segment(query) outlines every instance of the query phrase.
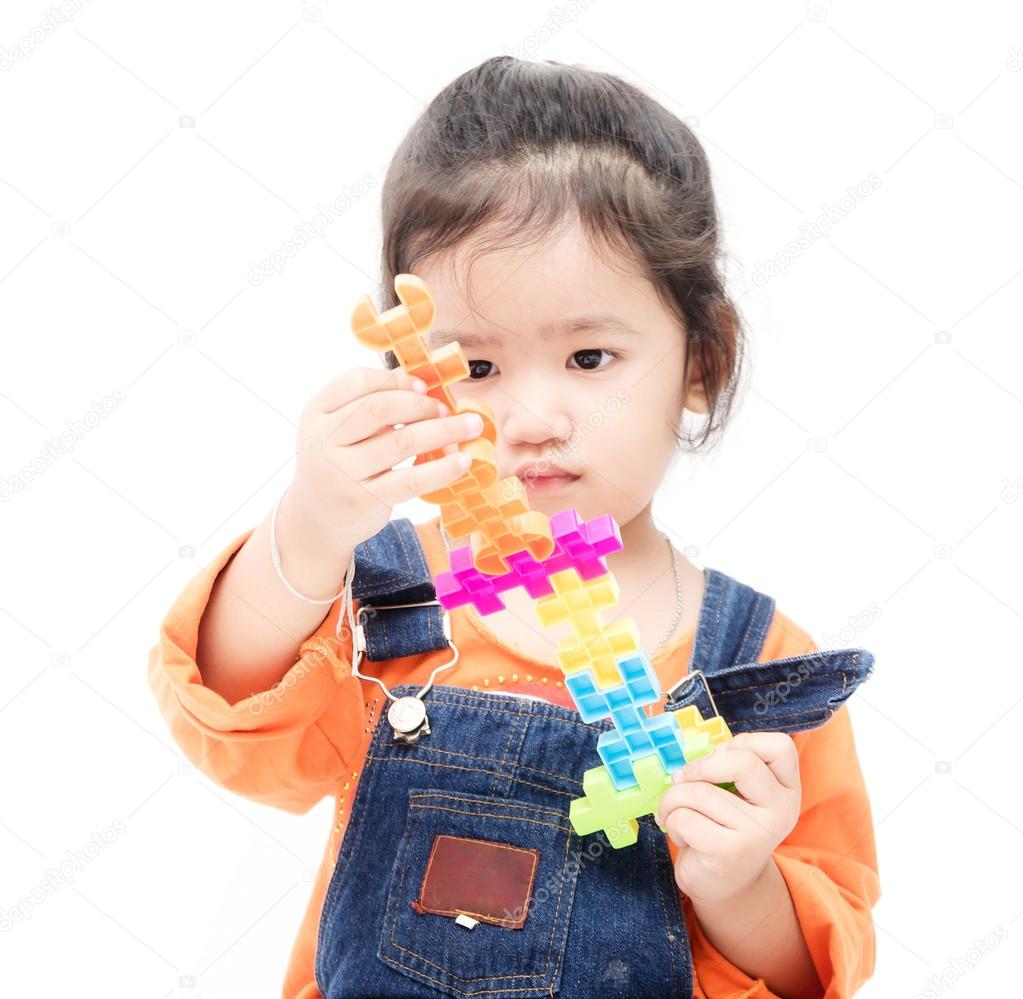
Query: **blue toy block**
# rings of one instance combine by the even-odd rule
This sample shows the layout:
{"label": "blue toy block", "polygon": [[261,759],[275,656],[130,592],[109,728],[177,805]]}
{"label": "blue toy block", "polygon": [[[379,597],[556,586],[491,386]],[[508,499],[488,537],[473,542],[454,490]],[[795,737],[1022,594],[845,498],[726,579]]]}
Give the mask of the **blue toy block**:
{"label": "blue toy block", "polygon": [[676,720],[669,711],[654,717],[646,719],[646,731],[665,770],[670,775],[687,763],[684,752],[683,735],[677,724]]}
{"label": "blue toy block", "polygon": [[650,661],[643,651],[639,650],[636,654],[618,661],[619,670],[635,704],[640,706],[657,702],[660,697],[660,687],[659,680]]}
{"label": "blue toy block", "polygon": [[624,741],[616,731],[607,731],[599,734],[597,742],[597,751],[616,789],[623,790],[637,785],[637,781],[633,771],[633,759]]}
{"label": "blue toy block", "polygon": [[636,760],[648,755],[656,754],[663,768],[669,775],[682,767],[686,761],[682,734],[672,713],[663,713],[652,718],[641,715],[642,722],[639,727],[624,733],[619,730],[612,730],[599,734],[597,746],[598,752],[610,775],[615,788],[621,790],[636,786],[636,779],[632,767]]}
{"label": "blue toy block", "polygon": [[630,705],[638,707],[657,702],[660,697],[660,685],[653,667],[645,653],[641,650],[635,654],[618,660],[617,665],[623,680],[622,684],[605,690],[599,688],[592,668],[588,667],[566,675],[565,684],[578,708],[584,722],[591,723],[612,715],[614,708],[626,709]]}
{"label": "blue toy block", "polygon": [[592,723],[607,717],[609,712],[605,696],[598,688],[591,668],[586,668],[566,676],[565,685],[569,691],[579,711],[583,721],[587,723]]}
{"label": "blue toy block", "polygon": [[610,713],[612,721],[623,736],[631,732],[642,728],[643,715],[640,709],[630,702],[626,705],[612,707]]}

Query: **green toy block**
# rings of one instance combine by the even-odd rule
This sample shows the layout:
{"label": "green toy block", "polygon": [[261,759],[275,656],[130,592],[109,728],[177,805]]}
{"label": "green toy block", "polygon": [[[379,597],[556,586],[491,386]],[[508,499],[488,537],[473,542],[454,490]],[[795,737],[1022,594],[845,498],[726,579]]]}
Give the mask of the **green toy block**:
{"label": "green toy block", "polygon": [[655,812],[663,793],[672,783],[656,754],[649,754],[633,761],[633,770],[639,785],[623,790],[615,789],[608,770],[603,765],[587,770],[583,775],[583,797],[570,803],[569,819],[577,834],[582,836],[602,829],[612,846],[617,849],[635,844],[638,838],[638,817]]}
{"label": "green toy block", "polygon": [[[605,766],[601,765],[586,771],[583,776],[584,796],[570,803],[569,819],[576,833],[581,836],[600,830],[604,832],[613,848],[618,849],[636,844],[638,837],[638,818],[657,811],[662,795],[671,785],[671,775],[666,772],[657,754],[648,754],[633,761],[633,772],[639,785],[623,790],[616,789]],[[714,747],[709,733],[688,729],[683,732],[684,755],[688,763],[710,754]],[[729,782],[719,785],[734,792],[736,786]]]}
{"label": "green toy block", "polygon": [[713,751],[714,747],[710,733],[693,729],[688,729],[682,731],[683,739],[683,754],[687,763],[692,762],[708,755]]}

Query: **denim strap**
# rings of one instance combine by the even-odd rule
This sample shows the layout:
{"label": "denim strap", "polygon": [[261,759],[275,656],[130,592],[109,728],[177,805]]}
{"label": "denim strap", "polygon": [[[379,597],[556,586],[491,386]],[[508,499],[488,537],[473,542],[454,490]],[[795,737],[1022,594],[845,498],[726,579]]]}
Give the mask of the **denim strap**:
{"label": "denim strap", "polygon": [[[733,733],[764,730],[793,732],[817,727],[825,722],[871,674],[875,657],[863,648],[816,651],[763,663],[756,662],[775,614],[775,600],[719,571],[706,568],[706,586],[687,676],[669,692],[665,710],[675,710],[695,703],[705,718],[720,712]],[[351,590],[358,601],[368,660],[381,661],[447,648],[442,607],[437,603],[434,585],[416,529],[408,518],[391,519],[380,532],[355,548],[356,571]],[[384,609],[396,604],[420,604],[424,606]],[[707,695],[707,685],[714,700],[713,707]]]}
{"label": "denim strap", "polygon": [[775,600],[718,571],[707,567],[705,592],[687,676],[669,690],[665,711],[696,704],[705,718],[719,712],[734,734],[745,731],[779,731],[792,732],[815,728],[826,722],[873,670],[874,656],[863,648],[821,650],[761,663],[757,661],[775,613]]}
{"label": "denim strap", "polygon": [[[387,660],[444,649],[449,644],[443,625],[443,609],[436,598],[434,585],[416,529],[408,518],[391,519],[380,532],[355,547],[355,573],[352,585],[352,596],[359,601],[359,622],[363,626],[366,658],[373,661]],[[424,606],[384,609],[397,604],[425,604]]]}

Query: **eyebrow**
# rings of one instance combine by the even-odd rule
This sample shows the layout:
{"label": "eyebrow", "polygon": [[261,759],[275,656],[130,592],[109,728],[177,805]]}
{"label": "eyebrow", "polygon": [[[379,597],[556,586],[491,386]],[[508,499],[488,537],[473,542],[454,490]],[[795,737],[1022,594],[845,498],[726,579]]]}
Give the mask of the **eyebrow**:
{"label": "eyebrow", "polygon": [[[608,313],[593,313],[576,316],[547,325],[540,330],[542,339],[550,339],[559,333],[563,336],[569,336],[593,332],[604,331],[638,335],[636,330],[619,317]],[[466,330],[451,329],[453,330],[432,330],[425,336],[432,348],[438,348],[457,340],[463,348],[491,345],[501,341],[504,336]]]}

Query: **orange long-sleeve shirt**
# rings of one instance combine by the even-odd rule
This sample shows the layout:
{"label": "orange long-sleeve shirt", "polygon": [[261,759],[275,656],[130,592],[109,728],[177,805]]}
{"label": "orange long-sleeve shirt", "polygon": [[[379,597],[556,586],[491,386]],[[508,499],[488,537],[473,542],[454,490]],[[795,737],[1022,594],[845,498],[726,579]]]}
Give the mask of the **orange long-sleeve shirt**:
{"label": "orange long-sleeve shirt", "polygon": [[[377,684],[351,676],[351,642],[334,637],[341,602],[336,602],[319,628],[300,647],[297,660],[275,688],[231,704],[203,684],[196,660],[199,624],[218,575],[253,532],[248,529],[194,577],[169,609],[149,658],[148,679],[170,731],[187,758],[214,782],[251,800],[302,814],[329,794],[336,799],[335,818],[291,956],[282,991],[283,999],[320,998],[313,971],[319,917],[373,728],[387,701]],[[875,946],[871,909],[880,895],[872,818],[847,709],[843,707],[821,728],[793,735],[800,758],[802,797],[800,821],[773,855],[783,875],[827,999],[850,997],[874,970]],[[462,607],[451,612],[452,639],[461,653],[457,666],[437,677],[441,684],[536,696],[573,708],[559,668],[525,656],[485,635]],[[705,937],[687,896],[681,895],[692,949],[696,999],[769,999],[774,995],[761,979],[752,979],[722,956]],[[390,687],[400,683],[425,683],[433,669],[451,656],[446,650],[364,665],[363,672],[378,676]],[[818,649],[811,637],[777,609],[758,661],[799,655]],[[652,661],[664,691],[686,673],[694,635],[692,628],[662,648]],[[432,576],[449,568],[437,518],[416,525]],[[673,860],[678,852],[669,838],[668,847]]]}

